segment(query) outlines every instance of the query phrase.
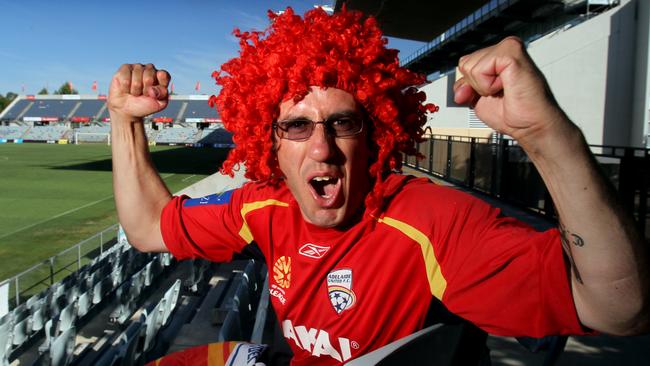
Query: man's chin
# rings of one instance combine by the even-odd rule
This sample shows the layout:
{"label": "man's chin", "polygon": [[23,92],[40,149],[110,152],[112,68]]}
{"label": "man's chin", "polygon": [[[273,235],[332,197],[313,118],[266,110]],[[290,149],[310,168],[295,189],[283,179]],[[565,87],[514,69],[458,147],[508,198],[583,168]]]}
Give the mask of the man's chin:
{"label": "man's chin", "polygon": [[344,207],[338,208],[320,208],[313,211],[307,214],[303,213],[303,218],[308,222],[316,226],[326,228],[330,228],[335,227],[341,225],[344,221],[345,216],[344,213]]}

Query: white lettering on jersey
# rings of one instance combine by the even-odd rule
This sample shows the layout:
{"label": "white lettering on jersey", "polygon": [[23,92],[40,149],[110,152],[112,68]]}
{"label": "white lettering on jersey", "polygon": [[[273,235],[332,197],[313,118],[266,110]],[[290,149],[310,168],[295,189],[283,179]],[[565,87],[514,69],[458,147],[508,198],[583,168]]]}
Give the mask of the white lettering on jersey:
{"label": "white lettering on jersey", "polygon": [[283,335],[288,339],[293,340],[297,347],[311,353],[314,356],[319,357],[322,355],[328,355],[340,362],[346,361],[351,358],[350,339],[338,336],[338,350],[332,344],[328,331],[312,328],[308,328],[301,325],[294,327],[290,319],[282,321]]}
{"label": "white lettering on jersey", "polygon": [[278,299],[282,305],[285,305],[286,299],[285,295],[285,291],[281,288],[277,286],[274,284],[272,284],[269,289],[269,292],[271,296],[278,298]]}
{"label": "white lettering on jersey", "polygon": [[316,337],[318,330],[313,328],[308,329],[304,326],[295,326],[294,330],[299,339],[303,349],[307,350],[308,352],[312,352],[312,347],[316,342]]}

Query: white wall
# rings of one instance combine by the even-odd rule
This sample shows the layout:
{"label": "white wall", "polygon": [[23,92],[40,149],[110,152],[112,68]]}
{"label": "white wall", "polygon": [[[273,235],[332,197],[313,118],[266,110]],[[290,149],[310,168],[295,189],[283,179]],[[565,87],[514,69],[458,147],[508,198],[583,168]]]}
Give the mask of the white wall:
{"label": "white wall", "polygon": [[[636,49],[638,27],[635,15],[638,0],[622,0],[620,5],[574,27],[566,27],[531,43],[527,51],[545,75],[558,102],[574,122],[581,127],[589,144],[626,145],[641,146],[644,134],[644,124],[636,122],[633,104],[635,97],[635,83],[647,77],[647,64],[644,75],[639,76]],[[427,94],[428,100],[440,106],[440,112],[431,117],[428,125],[434,129],[467,127],[467,108],[455,106],[450,98],[449,78],[455,77],[452,73],[422,88]]]}
{"label": "white wall", "polygon": [[453,102],[453,95],[451,87],[448,85],[453,85],[456,76],[452,73],[437,80],[421,88],[427,94],[427,103],[432,103],[440,107],[438,112],[433,114],[429,114],[427,126],[453,128],[467,128],[467,108],[458,105]]}

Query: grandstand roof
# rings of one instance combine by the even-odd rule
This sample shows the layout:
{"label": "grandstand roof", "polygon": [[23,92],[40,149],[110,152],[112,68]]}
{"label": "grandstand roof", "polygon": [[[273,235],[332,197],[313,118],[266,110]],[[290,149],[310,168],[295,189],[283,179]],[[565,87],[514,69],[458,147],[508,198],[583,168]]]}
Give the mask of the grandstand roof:
{"label": "grandstand roof", "polygon": [[412,55],[402,55],[401,62],[409,69],[425,74],[448,70],[455,66],[459,57],[494,43],[508,35],[517,35],[525,39],[561,25],[587,11],[597,12],[617,4],[613,1],[589,2],[585,0],[463,0],[439,2],[420,2],[416,0],[387,0],[379,2],[368,0],[337,0],[335,9],[339,10],[345,1],[348,7],[376,16],[385,34],[388,36],[430,42]]}
{"label": "grandstand roof", "polygon": [[427,42],[431,40],[459,21],[465,16],[478,8],[486,2],[486,0],[427,1],[411,0],[385,0],[381,1],[369,0],[336,0],[335,11],[339,11],[344,3],[351,9],[355,9],[374,16],[378,19],[385,34],[389,36]]}

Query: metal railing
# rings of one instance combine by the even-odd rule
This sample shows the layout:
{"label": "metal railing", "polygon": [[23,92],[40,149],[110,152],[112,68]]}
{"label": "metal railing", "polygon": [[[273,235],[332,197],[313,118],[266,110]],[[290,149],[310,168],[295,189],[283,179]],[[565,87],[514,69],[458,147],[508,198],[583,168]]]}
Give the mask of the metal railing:
{"label": "metal railing", "polygon": [[118,224],[114,224],[98,233],[57,254],[6,280],[0,282],[0,288],[7,285],[9,286],[9,292],[10,308],[16,307],[29,297],[49,287],[89,263],[117,243]]}
{"label": "metal railing", "polygon": [[[458,136],[440,136],[434,135],[416,146],[425,159],[420,160],[410,155],[405,161],[406,165],[469,189],[475,190],[500,199],[531,212],[554,219],[556,215],[552,200],[537,170],[521,147],[514,140],[499,138],[478,138]],[[650,184],[650,149],[629,147],[590,145],[591,150],[600,166],[602,173],[610,180],[623,204],[633,215],[639,228],[646,238],[650,238],[650,225],[648,225],[648,188]]]}

